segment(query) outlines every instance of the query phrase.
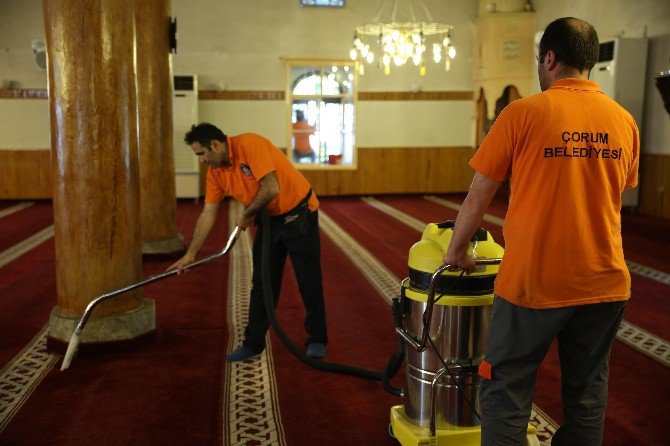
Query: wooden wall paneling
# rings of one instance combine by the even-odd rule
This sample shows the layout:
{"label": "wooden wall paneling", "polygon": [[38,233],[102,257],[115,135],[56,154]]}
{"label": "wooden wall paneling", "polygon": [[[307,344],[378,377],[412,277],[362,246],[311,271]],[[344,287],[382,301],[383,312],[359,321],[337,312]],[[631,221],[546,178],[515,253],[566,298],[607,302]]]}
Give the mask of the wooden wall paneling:
{"label": "wooden wall paneling", "polygon": [[52,197],[52,179],[50,149],[30,150],[10,150],[0,149],[0,164],[2,171],[0,175],[0,199],[47,199]]}
{"label": "wooden wall paneling", "polygon": [[639,180],[640,192],[640,204],[637,211],[645,215],[655,216],[665,218],[670,218],[670,155],[654,154],[642,154],[640,160],[640,176]]}
{"label": "wooden wall paneling", "polygon": [[358,154],[359,158],[357,170],[306,170],[301,172],[311,183],[315,192],[320,196],[405,193],[467,192],[474,171],[467,164],[474,150],[469,147],[431,147],[429,148],[359,148]]}

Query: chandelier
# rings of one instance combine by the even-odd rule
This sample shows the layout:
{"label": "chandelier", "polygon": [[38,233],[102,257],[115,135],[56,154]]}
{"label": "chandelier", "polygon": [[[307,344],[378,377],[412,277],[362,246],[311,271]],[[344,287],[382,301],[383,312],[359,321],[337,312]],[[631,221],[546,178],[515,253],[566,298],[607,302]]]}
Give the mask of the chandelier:
{"label": "chandelier", "polygon": [[[365,71],[365,63],[371,64],[377,59],[377,65],[383,68],[386,75],[390,75],[391,65],[402,66],[410,61],[419,68],[421,77],[425,75],[425,53],[431,48],[433,62],[440,63],[444,58],[446,71],[450,70],[451,60],[456,56],[456,50],[452,43],[451,34],[452,26],[434,21],[423,0],[392,0],[383,0],[377,14],[370,23],[355,27],[353,46],[350,52],[350,58],[354,61],[358,61],[359,74],[363,75]],[[409,12],[410,21],[397,20],[400,3],[406,4],[405,13]],[[425,21],[418,20],[414,9],[415,3],[420,6],[425,17]],[[382,15],[387,9],[388,4],[391,8],[390,21],[382,23]]]}

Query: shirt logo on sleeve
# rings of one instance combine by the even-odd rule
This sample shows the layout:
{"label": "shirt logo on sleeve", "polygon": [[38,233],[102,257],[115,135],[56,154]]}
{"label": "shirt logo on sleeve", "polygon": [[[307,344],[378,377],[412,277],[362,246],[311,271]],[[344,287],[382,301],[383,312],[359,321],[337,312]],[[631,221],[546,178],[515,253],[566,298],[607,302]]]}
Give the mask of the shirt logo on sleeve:
{"label": "shirt logo on sleeve", "polygon": [[244,176],[250,176],[252,173],[250,166],[244,163],[240,163],[240,168]]}

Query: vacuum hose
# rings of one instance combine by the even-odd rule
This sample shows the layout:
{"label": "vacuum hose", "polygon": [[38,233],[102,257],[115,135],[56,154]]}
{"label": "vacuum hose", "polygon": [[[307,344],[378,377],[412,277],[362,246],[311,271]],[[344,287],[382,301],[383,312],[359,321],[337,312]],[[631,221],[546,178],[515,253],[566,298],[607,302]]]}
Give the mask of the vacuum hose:
{"label": "vacuum hose", "polygon": [[[287,349],[298,359],[304,363],[318,370],[334,373],[349,375],[382,382],[388,392],[396,396],[402,396],[402,390],[391,386],[389,382],[397,372],[404,359],[404,342],[398,336],[399,346],[398,350],[391,358],[383,371],[375,371],[349,365],[321,361],[310,358],[300,351],[287,336],[276,316],[274,299],[272,293],[270,273],[269,254],[270,247],[269,218],[266,212],[262,210],[261,217],[262,245],[261,274],[263,293],[266,312],[269,320],[278,337]],[[397,325],[399,319],[395,317]]]}
{"label": "vacuum hose", "polygon": [[[388,362],[386,368],[381,371],[374,371],[348,365],[319,361],[308,357],[299,350],[288,338],[276,317],[270,277],[269,258],[270,241],[269,236],[269,218],[266,212],[262,210],[261,215],[262,237],[263,237],[261,267],[262,284],[265,307],[268,318],[281,341],[292,354],[306,364],[319,370],[349,375],[382,382],[385,389],[390,393],[396,396],[402,396],[402,389],[396,388],[390,385],[390,381],[396,374],[404,359],[404,340],[398,335],[398,349]],[[76,327],[68,345],[61,368],[62,371],[68,368],[76,353],[79,345],[82,332],[95,307],[101,302],[137,288],[177,274],[175,269],[151,277],[142,281],[102,295],[90,302]],[[220,252],[185,266],[184,272],[219,258],[229,253],[238,238],[240,228],[236,227],[230,236],[224,249]],[[394,317],[397,327],[402,328],[402,315],[397,297],[393,305]]]}

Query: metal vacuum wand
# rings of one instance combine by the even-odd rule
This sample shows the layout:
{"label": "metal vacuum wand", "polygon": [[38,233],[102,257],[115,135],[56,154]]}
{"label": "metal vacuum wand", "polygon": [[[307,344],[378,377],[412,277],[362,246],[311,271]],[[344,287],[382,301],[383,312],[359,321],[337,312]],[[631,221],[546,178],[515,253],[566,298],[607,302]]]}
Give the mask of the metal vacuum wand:
{"label": "metal vacuum wand", "polygon": [[[178,270],[174,269],[157,275],[152,276],[140,282],[106,293],[101,295],[90,302],[75,329],[69,342],[65,356],[61,367],[61,371],[68,368],[76,352],[80,342],[80,335],[90,317],[93,310],[100,302],[135,289],[177,274]],[[219,252],[210,256],[189,264],[182,269],[188,271],[203,264],[208,263],[227,254],[236,242],[240,231],[239,227],[235,227],[228,240],[224,248]]]}

